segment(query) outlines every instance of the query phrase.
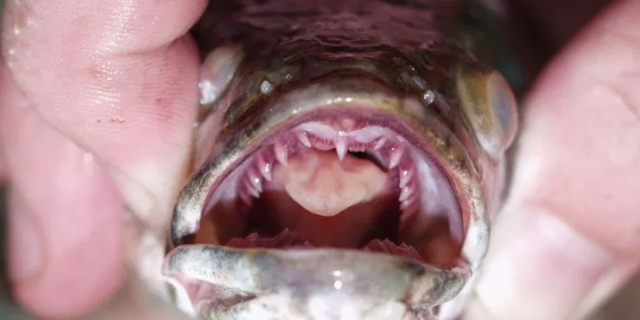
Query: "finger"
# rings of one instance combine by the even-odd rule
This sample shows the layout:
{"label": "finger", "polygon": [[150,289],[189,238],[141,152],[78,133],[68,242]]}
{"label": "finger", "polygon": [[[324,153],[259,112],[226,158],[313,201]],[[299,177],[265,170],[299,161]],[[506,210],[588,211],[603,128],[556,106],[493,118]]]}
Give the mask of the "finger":
{"label": "finger", "polygon": [[12,0],[7,2],[4,20],[3,47],[6,60],[19,86],[25,93],[31,105],[57,129],[110,165],[109,172],[133,210],[146,217],[167,213],[177,191],[180,178],[185,175],[190,146],[190,129],[195,118],[198,99],[198,57],[193,43],[184,34],[195,21],[205,5],[206,0],[190,1],[121,0],[117,1],[86,0],[37,2]]}
{"label": "finger", "polygon": [[525,113],[511,193],[493,237],[485,271],[477,289],[480,301],[495,319],[541,319],[550,320],[576,317],[598,305],[637,270],[640,254],[640,199],[637,195],[640,187],[640,95],[637,90],[640,85],[640,34],[635,31],[640,29],[640,1],[620,1],[599,15],[548,67],[530,93]]}
{"label": "finger", "polygon": [[[183,169],[189,146],[189,129],[195,114],[197,57],[189,40],[181,36],[196,17],[204,1],[178,2],[131,1],[105,4],[99,1],[81,1],[77,3],[37,3],[35,7],[28,7],[24,2],[8,4],[4,21],[3,48],[14,75],[40,114],[79,144],[94,152],[96,161],[108,164],[109,173],[117,176],[118,186],[126,196],[146,201],[129,201],[128,206],[140,209],[146,203],[146,212],[153,212],[147,194],[131,192],[133,183],[121,181],[123,176],[139,181],[158,199],[168,202],[172,200],[172,187]],[[117,286],[119,254],[95,248],[118,244],[118,231],[109,221],[120,218],[122,207],[112,211],[109,205],[122,204],[115,198],[106,197],[109,185],[99,175],[88,182],[82,177],[63,176],[65,187],[55,189],[56,181],[40,186],[23,186],[21,192],[34,216],[55,219],[41,224],[44,242],[42,270],[25,275],[15,275],[18,298],[34,311],[47,316],[62,316],[83,311],[108,294],[110,286]],[[45,172],[37,171],[42,176],[57,171],[73,174],[69,167],[51,168],[48,154],[35,154],[38,150],[28,150],[21,153],[28,159],[37,159]],[[106,268],[84,273],[82,278],[69,274],[81,264]],[[53,156],[52,161],[67,161],[81,167],[77,154],[57,157]],[[20,182],[35,181],[32,177],[23,177],[25,168],[10,169]],[[48,187],[49,195],[60,201],[59,206],[74,204],[75,208],[56,208],[46,196]],[[105,201],[105,207],[87,209],[77,197],[88,199],[87,203],[98,205]],[[73,221],[78,228],[71,233],[63,221]],[[14,270],[22,270],[19,253]],[[69,287],[75,294],[61,295]],[[53,141],[42,147],[49,146],[60,146]],[[35,143],[22,143],[33,148]],[[84,160],[86,154],[77,150]]]}
{"label": "finger", "polygon": [[0,75],[0,106],[0,143],[6,156],[6,165],[12,188],[8,221],[8,267],[15,297],[31,312],[47,317],[66,318],[82,313],[106,299],[117,288],[123,275],[123,264],[119,238],[124,205],[113,184],[91,154],[83,150],[48,125],[29,107],[5,72]]}

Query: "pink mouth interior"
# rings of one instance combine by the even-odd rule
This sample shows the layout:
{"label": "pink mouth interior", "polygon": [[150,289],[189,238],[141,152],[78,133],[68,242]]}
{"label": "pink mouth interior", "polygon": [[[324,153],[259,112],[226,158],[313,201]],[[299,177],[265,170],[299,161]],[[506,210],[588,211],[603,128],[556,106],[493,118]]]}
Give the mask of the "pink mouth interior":
{"label": "pink mouth interior", "polygon": [[214,193],[195,238],[196,243],[212,243],[241,248],[255,247],[287,249],[328,247],[358,249],[399,255],[429,263],[448,266],[454,264],[459,255],[462,239],[462,226],[459,207],[448,180],[436,165],[401,135],[383,124],[359,121],[344,117],[316,119],[298,124],[289,129],[275,135],[229,175]]}

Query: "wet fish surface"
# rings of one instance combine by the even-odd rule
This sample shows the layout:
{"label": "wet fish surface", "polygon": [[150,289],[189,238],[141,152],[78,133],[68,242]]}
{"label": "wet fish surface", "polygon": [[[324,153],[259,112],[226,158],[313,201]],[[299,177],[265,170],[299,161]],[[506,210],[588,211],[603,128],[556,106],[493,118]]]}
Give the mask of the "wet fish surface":
{"label": "wet fish surface", "polygon": [[192,33],[202,54],[201,102],[194,161],[196,169],[187,182],[176,204],[162,273],[170,285],[174,302],[189,315],[205,319],[390,319],[455,319],[460,313],[478,275],[489,241],[490,223],[501,202],[505,178],[505,152],[513,141],[518,128],[516,100],[511,86],[519,83],[510,68],[514,56],[500,31],[500,11],[479,1],[429,0],[333,0],[309,2],[289,0],[248,0],[211,3]]}

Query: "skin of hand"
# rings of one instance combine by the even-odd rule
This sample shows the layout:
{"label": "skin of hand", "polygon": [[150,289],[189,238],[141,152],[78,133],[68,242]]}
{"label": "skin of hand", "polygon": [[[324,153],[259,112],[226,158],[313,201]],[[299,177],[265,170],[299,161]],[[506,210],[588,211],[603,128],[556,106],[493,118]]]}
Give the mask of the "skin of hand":
{"label": "skin of hand", "polygon": [[[7,0],[4,8],[0,73],[0,176],[11,184],[9,223],[9,269],[16,298],[29,312],[52,319],[81,315],[107,299],[121,283],[125,268],[121,244],[122,220],[129,208],[143,217],[167,216],[187,170],[198,97],[198,61],[195,46],[185,33],[205,8],[206,0],[129,0],[107,1],[92,0],[42,1]],[[511,193],[495,228],[483,275],[464,319],[485,320],[557,320],[580,317],[601,303],[637,271],[640,261],[640,100],[640,0],[622,0],[607,5],[548,63],[527,95]],[[561,31],[585,9],[584,1],[517,1],[528,8],[559,44],[565,42]]]}

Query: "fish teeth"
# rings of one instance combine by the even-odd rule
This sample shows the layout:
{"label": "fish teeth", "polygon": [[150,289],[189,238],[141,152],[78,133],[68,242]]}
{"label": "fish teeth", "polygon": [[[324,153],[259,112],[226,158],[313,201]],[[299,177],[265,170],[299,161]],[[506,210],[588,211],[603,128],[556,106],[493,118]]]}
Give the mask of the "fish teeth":
{"label": "fish teeth", "polygon": [[340,136],[341,137],[337,137],[334,141],[336,151],[339,158],[342,161],[346,155],[348,150],[347,145],[347,141],[346,137]]}
{"label": "fish teeth", "polygon": [[379,150],[386,144],[387,140],[386,138],[380,138],[376,143],[374,147],[374,150],[377,151]]}
{"label": "fish teeth", "polygon": [[400,202],[402,203],[401,204],[400,209],[406,213],[409,213],[413,211],[416,207],[417,202],[418,202],[414,193],[405,200]]}
{"label": "fish teeth", "polygon": [[298,139],[303,145],[307,147],[311,147],[311,143],[309,139],[308,134],[305,132],[298,132],[296,135]]}
{"label": "fish teeth", "polygon": [[257,164],[259,170],[262,175],[267,181],[271,181],[272,179],[272,162],[266,160],[265,155],[262,153],[258,155]]}
{"label": "fish teeth", "polygon": [[400,162],[404,154],[404,147],[401,145],[396,145],[398,146],[394,146],[391,150],[390,156],[389,167],[391,169],[395,168]]}
{"label": "fish teeth", "polygon": [[262,182],[260,177],[257,172],[256,172],[253,170],[249,170],[248,175],[249,180],[251,184],[259,194],[260,193],[263,191],[262,188]]}
{"label": "fish teeth", "polygon": [[399,201],[402,202],[406,201],[407,200],[413,195],[415,191],[415,187],[413,186],[407,186],[402,188],[401,193],[399,197]]}
{"label": "fish teeth", "polygon": [[368,144],[376,142],[379,139],[385,134],[385,130],[383,128],[376,126],[367,126],[357,130],[349,132],[349,136],[354,140],[360,143]]}
{"label": "fish teeth", "polygon": [[275,145],[274,146],[274,151],[277,161],[281,164],[285,166],[287,165],[288,155],[288,150],[286,146],[284,145],[282,141],[276,141]]}
{"label": "fish teeth", "polygon": [[412,179],[414,174],[414,168],[411,166],[406,166],[408,167],[401,166],[399,170],[399,174],[400,178],[399,186],[400,188],[404,188]]}
{"label": "fish teeth", "polygon": [[253,197],[258,198],[260,197],[260,193],[254,186],[254,185],[250,179],[249,179],[244,182],[245,187],[247,190]]}
{"label": "fish teeth", "polygon": [[367,146],[363,144],[356,144],[350,143],[349,146],[348,150],[350,151],[357,152],[364,152],[367,150]]}
{"label": "fish teeth", "polygon": [[324,123],[318,122],[310,122],[302,124],[297,127],[298,129],[306,132],[321,140],[330,141],[338,134],[335,129],[328,125]]}

